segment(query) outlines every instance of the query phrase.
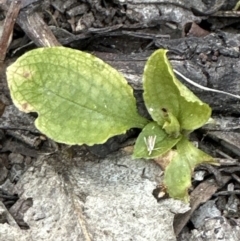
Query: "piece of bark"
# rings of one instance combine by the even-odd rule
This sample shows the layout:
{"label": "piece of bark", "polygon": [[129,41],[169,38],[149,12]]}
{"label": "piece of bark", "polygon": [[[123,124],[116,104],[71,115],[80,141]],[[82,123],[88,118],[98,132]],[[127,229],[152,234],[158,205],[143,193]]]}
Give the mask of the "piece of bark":
{"label": "piece of bark", "polygon": [[19,12],[21,4],[21,0],[13,0],[11,3],[4,21],[3,30],[0,40],[0,64],[4,61],[7,51],[10,41],[11,43],[12,34],[15,22]]}
{"label": "piece of bark", "polygon": [[230,151],[230,153],[234,153],[235,155],[240,156],[240,133],[239,133],[235,131],[208,131],[206,135],[210,137],[214,140],[221,144],[223,147]]}
{"label": "piece of bark", "polygon": [[[203,86],[231,93],[237,95],[240,93],[240,85],[239,81],[240,71],[240,63],[239,59],[240,53],[238,46],[240,45],[240,35],[221,32],[221,34],[211,34],[203,38],[186,38],[171,40],[156,40],[156,45],[160,48],[164,48],[169,50],[169,56],[172,66],[181,73],[188,78]],[[141,53],[128,55],[121,54],[95,53],[98,56],[123,73],[126,78],[134,89],[138,90],[142,90],[142,73],[147,59],[152,52],[150,51]],[[182,82],[198,96],[202,100],[210,105],[214,112],[224,115],[240,114],[240,108],[239,99],[222,94],[206,91],[194,86],[179,78]],[[201,57],[204,53],[207,57],[207,61],[203,63]]]}
{"label": "piece of bark", "polygon": [[17,20],[17,22],[23,30],[34,43],[39,47],[46,47],[61,46],[61,45],[55,37],[52,32],[48,26],[43,20],[39,13],[38,12],[34,12],[30,13],[27,11],[21,11]]}
{"label": "piece of bark", "polygon": [[10,105],[5,107],[5,110],[3,114],[0,118],[0,129],[9,130],[22,130],[29,131],[33,133],[39,133],[39,131],[35,128],[34,123],[35,118],[34,117],[19,110],[14,105]]}
{"label": "piece of bark", "polygon": [[42,141],[41,136],[33,134],[32,133],[28,131],[18,130],[6,130],[5,134],[12,137],[21,142],[25,143],[32,148],[38,149],[43,140]]}
{"label": "piece of bark", "polygon": [[[38,12],[38,1],[32,0],[33,1],[28,1],[24,0],[26,1],[22,1],[21,10],[16,21],[22,29],[35,44],[39,47],[40,47],[62,46],[61,45],[55,37],[48,26]],[[8,10],[7,2],[2,2],[1,6],[4,10]]]}
{"label": "piece of bark", "polygon": [[4,142],[3,146],[0,151],[0,153],[10,152],[17,153],[28,156],[33,157],[39,157],[37,156],[41,153],[37,150],[29,147],[24,143],[23,143],[16,141],[15,141],[8,140]]}
{"label": "piece of bark", "polygon": [[215,1],[214,5],[209,8],[209,7],[206,9],[200,10],[197,8],[193,6],[194,7],[191,7],[192,10],[195,15],[200,16],[207,16],[211,15],[215,13],[222,8],[222,7],[225,3],[225,0],[218,0],[216,1]]}

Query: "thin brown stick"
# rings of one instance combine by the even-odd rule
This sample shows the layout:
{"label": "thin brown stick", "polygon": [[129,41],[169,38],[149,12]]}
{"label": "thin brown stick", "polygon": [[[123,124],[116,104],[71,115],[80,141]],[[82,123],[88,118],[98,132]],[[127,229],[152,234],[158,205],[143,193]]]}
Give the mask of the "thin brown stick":
{"label": "thin brown stick", "polygon": [[21,11],[19,15],[17,23],[19,24],[22,29],[35,44],[40,47],[44,47],[61,46],[61,45],[56,38],[48,26],[44,21],[38,12],[35,12],[29,13],[25,11]]}
{"label": "thin brown stick", "polygon": [[13,28],[21,6],[21,0],[15,0],[13,1],[12,1],[6,16],[4,22],[2,35],[0,41],[0,62],[1,64],[4,60],[7,52],[8,47],[12,37]]}

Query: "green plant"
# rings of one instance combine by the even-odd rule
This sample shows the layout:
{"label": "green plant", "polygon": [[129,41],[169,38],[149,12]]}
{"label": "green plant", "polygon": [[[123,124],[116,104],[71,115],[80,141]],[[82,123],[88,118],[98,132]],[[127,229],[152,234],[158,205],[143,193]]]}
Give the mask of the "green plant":
{"label": "green plant", "polygon": [[199,150],[190,143],[187,138],[189,133],[205,124],[211,116],[211,108],[201,101],[188,89],[176,79],[166,55],[167,51],[162,49],[158,50],[151,55],[146,64],[143,77],[143,86],[144,92],[143,96],[147,109],[154,121],[150,121],[138,114],[132,88],[127,83],[123,76],[117,71],[101,60],[87,53],[63,47],[53,47],[51,48],[40,48],[26,53],[7,69],[7,79],[13,102],[23,112],[38,112],[38,117],[35,122],[36,127],[43,133],[55,141],[72,145],[76,144],[80,145],[84,143],[90,145],[104,143],[109,137],[123,133],[127,130],[134,127],[143,129],[137,139],[133,154],[134,158],[163,158],[165,171],[164,184],[170,197],[188,201],[188,189],[191,184],[191,175],[195,166],[201,163],[215,163],[212,157]]}

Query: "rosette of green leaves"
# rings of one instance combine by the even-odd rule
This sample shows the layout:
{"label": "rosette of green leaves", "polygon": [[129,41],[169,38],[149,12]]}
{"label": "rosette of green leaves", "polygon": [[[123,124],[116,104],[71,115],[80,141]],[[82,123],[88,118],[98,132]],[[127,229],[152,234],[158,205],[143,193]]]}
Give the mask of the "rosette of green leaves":
{"label": "rosette of green leaves", "polygon": [[38,112],[38,117],[35,122],[36,127],[44,134],[56,141],[68,144],[86,144],[90,145],[104,143],[109,137],[120,134],[133,127],[143,128],[142,133],[138,136],[133,155],[137,158],[153,158],[165,155],[173,148],[165,169],[164,183],[171,197],[188,201],[188,191],[191,184],[191,175],[195,166],[204,162],[214,163],[212,158],[195,147],[187,140],[186,135],[205,124],[211,115],[211,110],[209,106],[201,101],[189,90],[176,79],[166,55],[167,50],[157,50],[149,59],[145,67],[143,80],[144,100],[149,113],[154,121],[150,122],[138,114],[133,91],[123,76],[116,70],[101,60],[87,53],[63,47],[54,47],[50,48],[41,48],[30,51],[22,56],[7,69],[7,80],[13,102],[22,112]]}

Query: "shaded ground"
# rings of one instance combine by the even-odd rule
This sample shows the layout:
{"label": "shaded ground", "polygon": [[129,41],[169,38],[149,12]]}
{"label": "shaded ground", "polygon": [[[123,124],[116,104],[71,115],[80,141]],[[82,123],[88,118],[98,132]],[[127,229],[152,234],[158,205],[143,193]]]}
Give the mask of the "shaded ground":
{"label": "shaded ground", "polygon": [[[0,44],[2,67],[0,85],[0,240],[175,240],[176,234],[178,240],[240,240],[239,216],[240,206],[239,198],[240,192],[239,135],[239,98],[224,94],[204,90],[183,81],[194,93],[213,107],[213,116],[217,124],[206,126],[192,135],[191,139],[197,142],[202,149],[217,158],[222,165],[218,167],[201,166],[193,173],[193,186],[191,192],[191,209],[186,213],[188,206],[170,199],[160,200],[158,186],[161,182],[161,169],[156,163],[142,160],[133,161],[130,156],[132,145],[137,134],[137,130],[131,130],[125,135],[110,139],[106,144],[92,147],[69,147],[55,143],[39,133],[33,125],[35,116],[21,113],[12,105],[5,78],[5,67],[25,52],[36,47],[62,45],[83,50],[93,53],[121,71],[133,87],[138,101],[139,110],[143,115],[147,115],[142,99],[141,76],[146,59],[156,48],[166,48],[170,50],[169,57],[174,68],[188,78],[205,87],[239,95],[240,86],[239,49],[240,44],[239,25],[239,11],[232,11],[238,1],[150,1],[130,0],[121,1],[93,0],[45,1],[27,0],[18,8],[18,0],[12,5],[4,1],[0,2],[2,19],[7,18]],[[11,20],[15,12],[17,17],[7,55],[4,59],[11,27]]]}

